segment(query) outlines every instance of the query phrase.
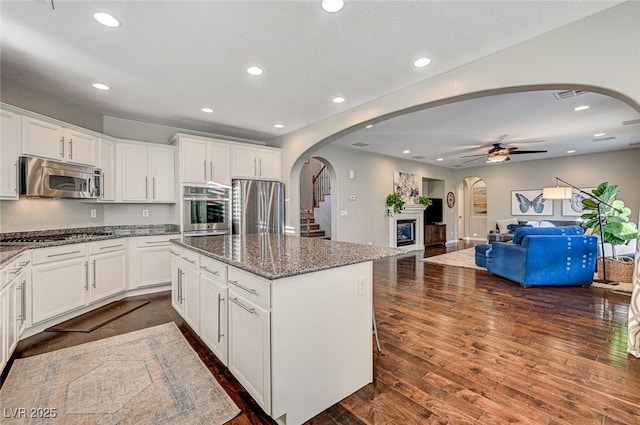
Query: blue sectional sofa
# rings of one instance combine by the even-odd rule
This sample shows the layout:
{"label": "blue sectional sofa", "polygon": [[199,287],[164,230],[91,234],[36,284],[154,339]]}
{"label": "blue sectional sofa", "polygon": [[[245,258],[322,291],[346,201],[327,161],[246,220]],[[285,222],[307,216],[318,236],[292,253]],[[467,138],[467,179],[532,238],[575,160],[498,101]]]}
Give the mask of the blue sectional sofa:
{"label": "blue sectional sofa", "polygon": [[486,254],[486,267],[489,272],[516,282],[526,287],[531,286],[582,286],[591,285],[596,266],[598,237],[584,235],[583,229],[578,226],[568,226],[566,227],[536,228],[523,227],[516,230],[512,242],[494,242]]}

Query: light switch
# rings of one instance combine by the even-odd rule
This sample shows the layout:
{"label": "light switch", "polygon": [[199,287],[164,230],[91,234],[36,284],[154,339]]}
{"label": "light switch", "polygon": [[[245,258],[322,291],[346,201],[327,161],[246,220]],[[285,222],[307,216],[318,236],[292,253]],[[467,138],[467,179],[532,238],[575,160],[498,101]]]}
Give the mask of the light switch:
{"label": "light switch", "polygon": [[149,215],[149,210],[147,209],[143,209],[142,212],[142,217],[148,217]]}
{"label": "light switch", "polygon": [[97,216],[97,212],[95,208],[91,208],[93,209],[90,209],[90,217],[92,218],[96,218]]}
{"label": "light switch", "polygon": [[348,216],[348,211],[346,210],[341,210],[340,209],[339,214],[341,217],[345,217]]}
{"label": "light switch", "polygon": [[349,170],[349,179],[351,180],[355,180],[355,170]]}

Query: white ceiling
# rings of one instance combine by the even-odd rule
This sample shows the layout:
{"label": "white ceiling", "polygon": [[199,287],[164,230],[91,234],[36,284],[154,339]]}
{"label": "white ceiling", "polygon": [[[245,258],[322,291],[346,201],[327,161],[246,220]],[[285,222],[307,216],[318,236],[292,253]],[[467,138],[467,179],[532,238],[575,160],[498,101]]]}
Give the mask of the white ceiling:
{"label": "white ceiling", "polygon": [[[622,1],[347,1],[341,13],[329,14],[320,9],[320,0],[274,1],[63,1],[32,0],[14,1],[1,0],[1,77],[68,100],[102,114],[229,136],[266,141],[394,92],[474,60],[611,7]],[[382,122],[366,132],[353,133],[339,143],[348,145],[366,136],[370,151],[406,158],[398,150],[409,148],[413,155],[440,155],[446,158],[440,165],[453,167],[459,163],[452,159],[474,146],[487,144],[506,134],[505,142],[545,138],[547,145],[534,145],[544,149],[566,151],[565,141],[583,150],[596,122],[606,132],[617,127],[616,139],[621,143],[638,142],[638,125],[619,130],[621,120],[636,119],[639,115],[621,103],[592,94],[582,96],[601,106],[581,115],[560,114],[561,101],[550,100],[551,94],[531,93],[475,100],[425,111]],[[108,11],[122,22],[121,28],[105,28],[91,18],[94,11]],[[432,58],[432,64],[419,70],[412,65],[415,59],[425,56]],[[244,71],[254,64],[266,70],[262,76],[252,77]],[[103,93],[90,86],[97,81],[108,84],[112,90]],[[347,98],[343,104],[331,103],[335,95]],[[200,112],[203,106],[215,110],[211,115]],[[273,128],[276,123],[285,124],[283,129]],[[522,159],[539,155],[518,155]]]}

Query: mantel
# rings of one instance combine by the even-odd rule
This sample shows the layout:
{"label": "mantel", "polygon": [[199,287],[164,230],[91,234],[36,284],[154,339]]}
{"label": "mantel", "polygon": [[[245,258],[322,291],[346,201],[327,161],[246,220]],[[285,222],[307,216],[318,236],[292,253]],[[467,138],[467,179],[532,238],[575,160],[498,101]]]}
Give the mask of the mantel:
{"label": "mantel", "polygon": [[424,250],[424,234],[423,230],[424,222],[424,217],[423,213],[426,208],[426,206],[419,204],[405,204],[404,208],[400,213],[395,213],[389,217],[389,246],[396,248],[397,246],[397,232],[396,228],[398,220],[416,220],[416,224],[415,235],[416,243],[412,245],[401,246],[400,249],[407,251]]}

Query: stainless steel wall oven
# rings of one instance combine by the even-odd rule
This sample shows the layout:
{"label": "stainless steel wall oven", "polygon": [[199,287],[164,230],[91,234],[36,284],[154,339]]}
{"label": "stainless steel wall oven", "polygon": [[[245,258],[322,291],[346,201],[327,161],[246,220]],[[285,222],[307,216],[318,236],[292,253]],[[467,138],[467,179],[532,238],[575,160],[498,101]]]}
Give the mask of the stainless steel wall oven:
{"label": "stainless steel wall oven", "polygon": [[201,187],[185,186],[183,192],[183,233],[190,236],[197,235],[209,235],[226,234],[230,233],[231,213],[231,198],[230,187],[222,185],[213,185],[206,187]]}

